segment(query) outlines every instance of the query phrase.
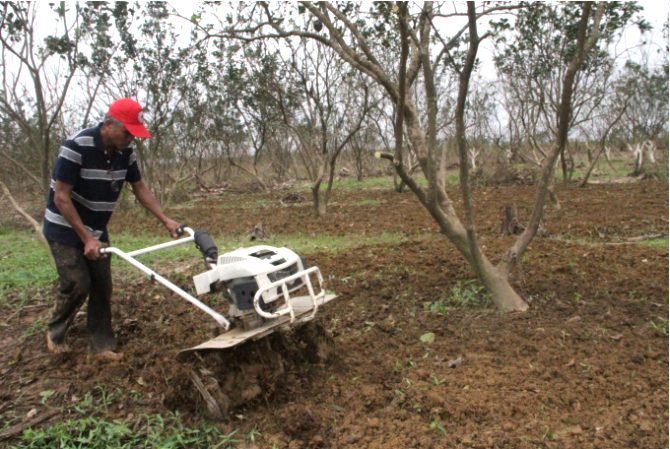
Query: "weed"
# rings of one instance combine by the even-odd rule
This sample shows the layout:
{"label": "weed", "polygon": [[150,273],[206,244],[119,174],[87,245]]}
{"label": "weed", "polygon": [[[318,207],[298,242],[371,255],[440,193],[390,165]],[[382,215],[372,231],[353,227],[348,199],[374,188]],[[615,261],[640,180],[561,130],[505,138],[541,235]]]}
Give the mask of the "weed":
{"label": "weed", "polygon": [[431,379],[437,387],[438,386],[444,384],[447,382],[446,379],[438,379],[435,375],[431,376]]}
{"label": "weed", "polygon": [[555,437],[555,435],[553,431],[551,431],[550,427],[546,425],[544,427],[545,431],[542,437],[542,440],[546,439],[544,438],[550,439],[554,439]]}
{"label": "weed", "polygon": [[25,340],[34,335],[42,332],[46,329],[46,325],[43,319],[40,318],[33,322],[33,323],[28,329],[24,331],[23,335],[23,339]]}
{"label": "weed", "polygon": [[650,323],[651,327],[657,330],[663,334],[663,335],[667,336],[669,335],[668,330],[668,320],[666,320],[662,318],[659,319],[661,320],[657,323],[653,322],[655,321],[650,321]]}
{"label": "weed", "polygon": [[443,293],[439,299],[432,303],[428,302],[424,303],[424,311],[430,313],[441,314],[445,314],[449,307],[459,307],[482,308],[490,306],[491,302],[491,295],[485,291],[484,287],[477,284],[477,280],[470,280],[466,281],[457,281],[457,285],[452,288],[448,295]]}
{"label": "weed", "polygon": [[444,436],[447,436],[447,434],[446,430],[442,425],[437,419],[434,419],[432,423],[430,425],[430,430],[438,429],[439,431],[443,433]]}
{"label": "weed", "polygon": [[[131,422],[119,420],[107,421],[102,416],[104,412],[102,404],[95,405],[91,394],[87,393],[83,399],[68,407],[71,412],[77,412],[82,416],[77,419],[70,419],[37,430],[30,428],[24,431],[20,441],[11,447],[15,449],[44,449],[56,447],[102,449],[113,447],[138,448],[175,447],[229,449],[243,440],[234,438],[236,430],[229,434],[223,434],[216,428],[204,422],[197,428],[191,429],[184,426],[178,413],[164,417],[160,415],[142,416],[138,422]],[[108,399],[106,386],[99,384],[99,389]],[[253,440],[260,433],[252,431],[249,439]]]}
{"label": "weed", "polygon": [[39,394],[42,398],[42,404],[44,405],[50,397],[56,393],[54,390],[47,390],[39,393]]}
{"label": "weed", "polygon": [[257,429],[252,429],[246,436],[246,440],[249,442],[255,442],[255,438],[258,436],[259,437],[263,436],[262,435]]}
{"label": "weed", "polygon": [[669,240],[667,236],[665,238],[649,240],[638,242],[638,244],[650,247],[656,250],[662,251],[663,250],[667,251],[669,244]]}

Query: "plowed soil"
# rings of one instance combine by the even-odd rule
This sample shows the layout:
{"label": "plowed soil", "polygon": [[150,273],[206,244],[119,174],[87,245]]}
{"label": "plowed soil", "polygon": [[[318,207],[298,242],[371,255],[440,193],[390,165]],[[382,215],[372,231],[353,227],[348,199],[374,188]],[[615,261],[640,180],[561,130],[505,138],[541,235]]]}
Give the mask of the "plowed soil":
{"label": "plowed soil", "polygon": [[[637,184],[558,188],[561,211],[548,210],[544,226],[552,235],[535,239],[512,277],[513,286],[531,304],[528,313],[506,314],[494,309],[483,294],[469,297],[465,288],[475,276],[462,257],[441,233],[413,196],[385,190],[335,190],[327,218],[314,218],[310,203],[277,205],[282,193],[244,194],[208,198],[181,205],[170,214],[195,228],[202,227],[229,235],[243,235],[259,221],[271,234],[323,234],[361,238],[389,231],[402,233],[396,245],[365,245],[337,253],[317,249],[307,257],[325,275],[328,289],[340,297],[322,309],[314,323],[290,334],[276,334],[222,354],[207,353],[178,364],[174,359],[178,350],[199,344],[218,333],[210,319],[150,280],[129,284],[116,277],[113,311],[115,329],[124,358],[114,363],[87,359],[85,317],[76,320],[69,336],[72,353],[54,357],[46,351],[43,332],[25,338],[26,331],[39,319],[48,320],[49,310],[36,308],[11,316],[9,308],[0,308],[0,322],[5,323],[0,340],[0,411],[6,419],[67,404],[89,391],[98,398],[102,385],[116,396],[106,418],[138,421],[141,415],[177,411],[193,426],[205,413],[205,404],[189,375],[195,371],[227,414],[217,425],[227,433],[239,428],[239,436],[257,430],[254,442],[241,443],[238,447],[281,448],[668,448],[668,248],[626,242],[628,238],[668,232],[668,188],[665,183],[645,182]],[[504,204],[517,204],[522,223],[527,220],[536,189],[530,186],[475,189],[478,232],[486,254],[495,262],[515,241],[497,236]],[[163,233],[153,218],[120,209],[114,216],[111,232]],[[167,267],[160,272],[190,289],[183,267]],[[444,300],[460,285],[465,304],[459,306]],[[55,391],[44,406],[40,391]]]}

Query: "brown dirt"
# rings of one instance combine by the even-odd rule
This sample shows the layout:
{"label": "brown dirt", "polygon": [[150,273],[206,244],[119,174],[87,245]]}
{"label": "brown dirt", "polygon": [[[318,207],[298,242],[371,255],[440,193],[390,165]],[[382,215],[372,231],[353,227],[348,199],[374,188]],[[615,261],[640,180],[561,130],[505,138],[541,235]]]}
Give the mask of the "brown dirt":
{"label": "brown dirt", "polygon": [[[116,363],[87,360],[85,319],[76,321],[69,338],[73,353],[63,356],[48,355],[42,333],[24,339],[24,332],[38,320],[49,317],[45,309],[31,309],[10,318],[10,309],[0,308],[0,323],[9,320],[0,337],[0,412],[7,418],[24,415],[33,407],[43,410],[41,390],[57,391],[48,401],[49,406],[65,405],[89,391],[99,397],[99,384],[118,394],[106,417],[135,420],[143,413],[163,413],[176,409],[193,425],[205,406],[188,373],[195,369],[206,384],[217,384],[230,401],[229,419],[219,425],[223,431],[260,432],[253,447],[303,448],[576,448],[668,447],[668,335],[656,325],[668,320],[668,250],[635,244],[617,244],[626,238],[668,231],[668,188],[664,183],[646,182],[632,185],[597,185],[584,189],[558,188],[561,211],[548,211],[545,227],[553,237],[535,239],[513,278],[514,287],[531,303],[529,313],[504,315],[486,305],[446,309],[444,314],[427,313],[423,306],[445,296],[459,282],[475,277],[459,254],[442,236],[412,195],[382,190],[344,190],[335,192],[328,219],[314,218],[309,204],[276,205],[282,194],[242,194],[186,204],[172,212],[173,218],[188,219],[189,225],[242,236],[258,221],[272,234],[318,234],[371,236],[383,231],[399,231],[408,237],[395,246],[364,246],[342,254],[316,253],[308,257],[328,278],[328,289],[339,293],[339,299],[324,308],[314,325],[290,335],[276,335],[223,354],[207,354],[180,365],[173,360],[177,350],[203,342],[217,332],[206,317],[161,287],[143,281],[131,285],[115,283],[114,321],[124,359]],[[534,187],[476,188],[479,233],[486,252],[495,261],[512,243],[514,238],[496,239],[504,204],[516,203],[522,223],[527,219],[534,194]],[[130,226],[137,232],[163,232],[150,218],[119,210],[114,219],[112,234]],[[320,325],[334,338],[313,336]],[[422,343],[421,335],[435,333],[434,343]],[[191,281],[170,271],[184,287]],[[139,391],[139,399],[132,399],[131,390]],[[450,368],[457,357],[463,363]]]}

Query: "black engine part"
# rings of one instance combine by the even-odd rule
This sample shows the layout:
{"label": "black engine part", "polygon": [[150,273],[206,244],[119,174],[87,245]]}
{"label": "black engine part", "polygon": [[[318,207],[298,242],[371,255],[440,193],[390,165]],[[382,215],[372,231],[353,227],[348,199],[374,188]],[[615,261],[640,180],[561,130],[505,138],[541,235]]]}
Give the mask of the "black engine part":
{"label": "black engine part", "polygon": [[196,247],[203,255],[208,263],[216,263],[218,256],[218,249],[216,245],[211,237],[205,230],[200,229],[194,232],[194,238]]}
{"label": "black engine part", "polygon": [[[228,289],[232,292],[233,299],[236,303],[237,308],[241,311],[254,309],[253,302],[254,297],[258,289],[258,285],[256,281],[253,277],[248,277],[244,278],[239,278],[227,282]],[[261,310],[266,310],[271,307],[265,303],[261,296],[259,303]]]}

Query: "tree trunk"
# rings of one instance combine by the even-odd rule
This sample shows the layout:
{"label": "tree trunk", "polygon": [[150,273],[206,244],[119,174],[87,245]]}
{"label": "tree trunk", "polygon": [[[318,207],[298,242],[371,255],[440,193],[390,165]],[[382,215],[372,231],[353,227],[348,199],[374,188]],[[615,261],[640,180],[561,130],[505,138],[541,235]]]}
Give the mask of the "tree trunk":
{"label": "tree trunk", "polygon": [[516,292],[509,283],[508,276],[497,269],[486,260],[478,271],[479,279],[487,290],[492,295],[492,299],[497,309],[504,311],[517,311],[522,312],[527,310],[529,306]]}
{"label": "tree trunk", "polygon": [[503,237],[513,235],[519,235],[523,233],[526,229],[520,223],[518,217],[518,213],[516,205],[505,205],[505,214],[501,221],[499,237]]}

